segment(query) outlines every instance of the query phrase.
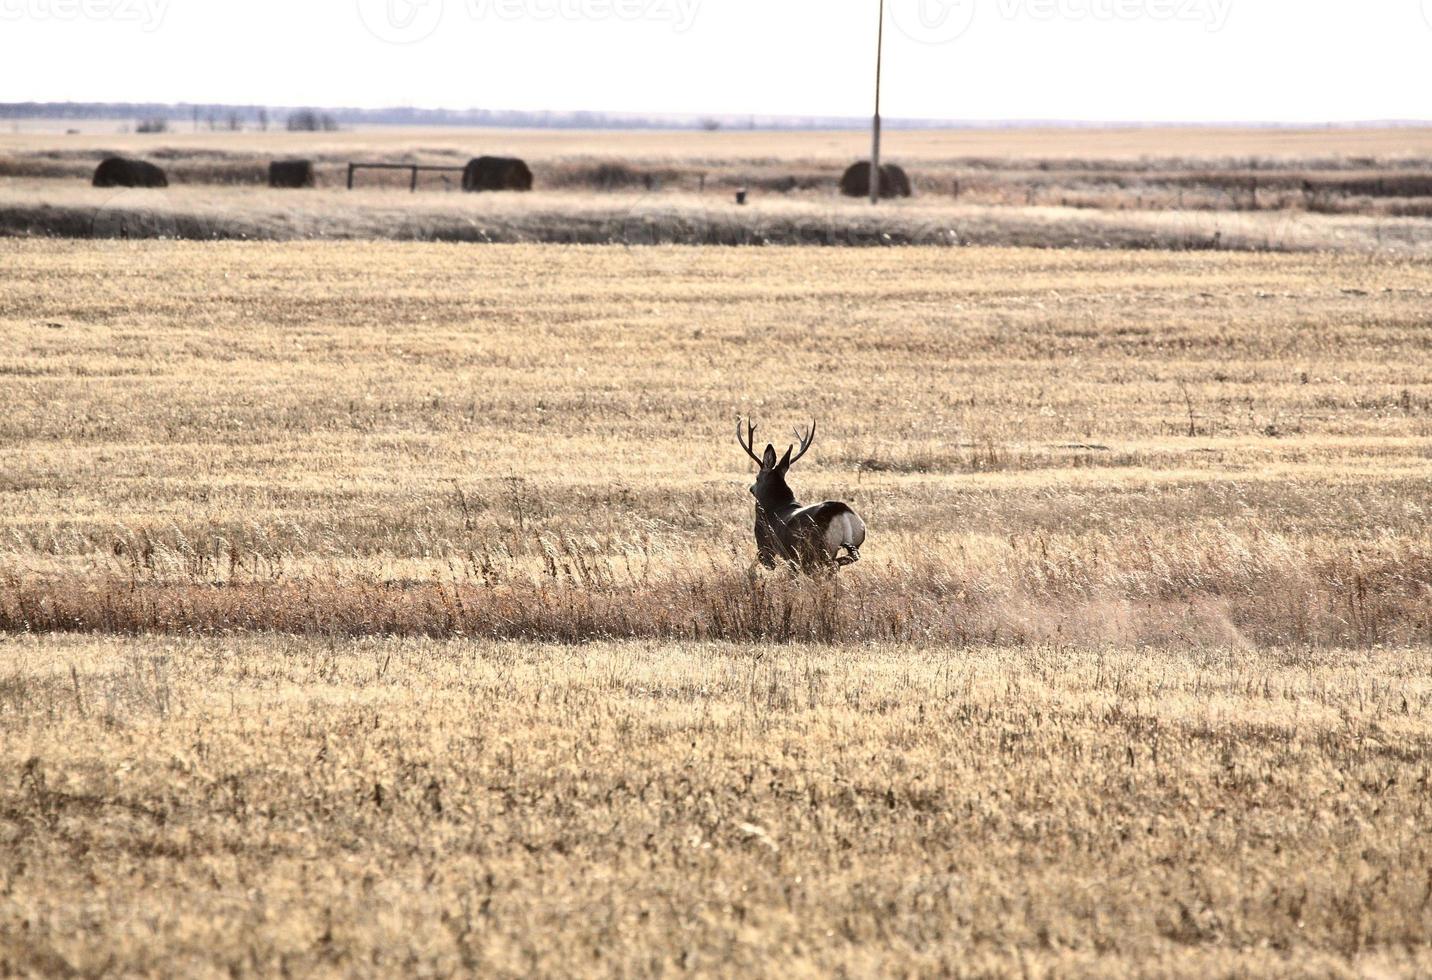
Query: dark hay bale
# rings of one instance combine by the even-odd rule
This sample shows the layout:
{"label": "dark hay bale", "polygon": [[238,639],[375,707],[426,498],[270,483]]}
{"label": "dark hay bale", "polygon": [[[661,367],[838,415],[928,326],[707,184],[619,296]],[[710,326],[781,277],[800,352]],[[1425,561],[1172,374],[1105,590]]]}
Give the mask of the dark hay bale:
{"label": "dark hay bale", "polygon": [[95,170],[93,181],[94,187],[133,187],[158,188],[167,187],[168,182],[164,171],[159,167],[146,161],[135,160],[119,157],[111,157],[102,161]]}
{"label": "dark hay bale", "polygon": [[[912,187],[907,174],[900,166],[892,164],[882,164],[880,168],[880,196],[884,198],[912,196]],[[846,196],[859,197],[868,196],[870,192],[870,165],[868,161],[861,161],[850,166],[843,174],[840,184],[841,193]]]}
{"label": "dark hay bale", "polygon": [[881,197],[912,197],[912,185],[906,172],[899,165],[890,164],[881,166]]}
{"label": "dark hay bale", "polygon": [[268,179],[270,188],[305,188],[314,186],[314,169],[311,160],[294,159],[273,161],[269,164]]}
{"label": "dark hay bale", "polygon": [[482,156],[470,160],[463,172],[462,187],[464,191],[504,190],[527,191],[531,189],[533,180],[531,171],[525,162],[516,158]]}

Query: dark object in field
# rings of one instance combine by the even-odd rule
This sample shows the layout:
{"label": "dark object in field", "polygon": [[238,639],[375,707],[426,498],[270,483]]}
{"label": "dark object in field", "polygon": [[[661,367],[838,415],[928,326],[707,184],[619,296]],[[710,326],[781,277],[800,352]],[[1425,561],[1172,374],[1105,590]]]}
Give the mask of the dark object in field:
{"label": "dark object in field", "polygon": [[482,156],[470,160],[463,171],[462,186],[464,191],[504,190],[527,191],[531,189],[533,181],[531,170],[523,160],[514,158]]}
{"label": "dark object in field", "polygon": [[96,169],[93,179],[93,187],[167,187],[168,182],[164,171],[159,167],[148,162],[119,157],[110,157],[101,162]]}
{"label": "dark object in field", "polygon": [[[909,197],[912,193],[911,183],[905,171],[896,164],[883,164],[880,168],[880,198]],[[870,165],[868,161],[861,161],[850,166],[843,174],[840,184],[841,191],[845,196],[860,197],[868,196],[870,192]]]}
{"label": "dark object in field", "polygon": [[755,425],[747,422],[744,438],[739,420],[737,430],[738,442],[760,469],[750,491],[756,499],[755,532],[759,561],[768,568],[775,568],[779,559],[805,573],[831,573],[860,559],[859,549],[865,540],[866,529],[863,520],[844,502],[829,501],[809,506],[800,506],[786,482],[786,475],[790,467],[806,453],[813,441],[816,427],[814,420],[806,435],[795,432],[801,447],[790,446],[778,462],[775,447],[769,443],[760,457],[753,452]]}
{"label": "dark object in field", "polygon": [[314,186],[314,169],[311,161],[300,159],[271,161],[268,174],[269,186],[273,188],[305,188]]}
{"label": "dark object in field", "polygon": [[736,190],[735,203],[738,205],[742,205],[746,204],[748,191],[744,187]]}

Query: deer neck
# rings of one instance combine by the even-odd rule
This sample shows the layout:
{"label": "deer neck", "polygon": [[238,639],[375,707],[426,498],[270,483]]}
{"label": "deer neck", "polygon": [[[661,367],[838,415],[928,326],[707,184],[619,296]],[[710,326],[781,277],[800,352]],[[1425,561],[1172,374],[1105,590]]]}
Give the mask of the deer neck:
{"label": "deer neck", "polygon": [[757,498],[757,509],[759,514],[768,518],[779,520],[789,512],[796,510],[799,506],[793,494],[788,487],[774,488]]}

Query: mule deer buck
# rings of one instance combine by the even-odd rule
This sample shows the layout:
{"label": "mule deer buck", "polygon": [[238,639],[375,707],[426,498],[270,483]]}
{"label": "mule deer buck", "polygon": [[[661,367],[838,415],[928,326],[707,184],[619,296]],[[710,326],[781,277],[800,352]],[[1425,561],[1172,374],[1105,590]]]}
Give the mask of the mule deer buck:
{"label": "mule deer buck", "polygon": [[865,524],[845,502],[829,501],[809,506],[799,505],[786,481],[787,472],[809,449],[815,436],[816,426],[814,420],[805,436],[796,430],[799,448],[792,444],[778,461],[775,447],[769,443],[759,458],[754,451],[755,425],[747,421],[744,434],[739,419],[737,429],[738,442],[760,469],[750,490],[756,500],[755,532],[759,561],[768,568],[774,568],[780,558],[804,573],[829,573],[860,560],[859,549],[865,540]]}

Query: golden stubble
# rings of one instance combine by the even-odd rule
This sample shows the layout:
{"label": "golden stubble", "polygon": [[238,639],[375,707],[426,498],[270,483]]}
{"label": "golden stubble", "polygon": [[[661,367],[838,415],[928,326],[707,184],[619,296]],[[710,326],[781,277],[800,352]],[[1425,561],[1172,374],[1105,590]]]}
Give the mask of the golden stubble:
{"label": "golden stubble", "polygon": [[1121,648],[640,644],[553,645],[392,639],[341,643],[270,636],[204,639],[12,638],[4,642],[0,713],[9,776],[0,785],[5,852],[0,955],[16,971],[419,973],[560,974],[943,972],[1132,975],[1415,973],[1428,969],[1427,726],[1432,697],[1426,651],[1164,651]]}
{"label": "golden stubble", "polygon": [[[1040,638],[1366,644],[1425,640],[1428,620],[1427,465],[1432,446],[1432,385],[1423,344],[1432,273],[1424,262],[1356,257],[938,249],[838,250],[320,244],[7,242],[3,371],[12,407],[0,422],[11,462],[0,481],[1,619],[11,629],[278,628],[345,633],[488,633],[524,637],[600,636],[930,638],[961,642]],[[849,499],[873,528],[865,562],[849,577],[861,602],[777,582],[751,607],[744,567],[751,557],[748,465],[731,438],[737,415],[751,413],[780,445],[791,427],[818,417],[822,435],[792,479],[802,497]]]}
{"label": "golden stubble", "polygon": [[[1389,257],[931,249],[648,249],[350,244],[112,243],[0,241],[0,971],[43,974],[639,974],[1412,975],[1428,971],[1429,497],[1428,265]],[[773,438],[816,416],[822,433],[792,479],[802,497],[850,499],[871,526],[864,560],[833,583],[750,573],[750,471],[731,436],[746,412]]]}

